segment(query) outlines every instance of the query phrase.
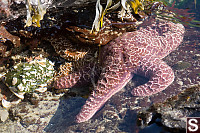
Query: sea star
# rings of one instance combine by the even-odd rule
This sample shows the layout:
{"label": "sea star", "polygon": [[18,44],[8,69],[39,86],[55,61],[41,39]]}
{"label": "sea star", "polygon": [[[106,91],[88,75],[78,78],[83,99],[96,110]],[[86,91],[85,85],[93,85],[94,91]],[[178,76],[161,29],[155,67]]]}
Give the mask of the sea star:
{"label": "sea star", "polygon": [[[178,47],[183,39],[183,35],[185,30],[183,25],[178,23],[176,24],[172,22],[168,21],[160,20],[156,20],[150,25],[133,32],[129,32],[125,33],[121,36],[115,39],[108,44],[102,48],[101,61],[101,67],[102,67],[99,79],[98,80],[97,85],[91,95],[88,99],[78,115],[77,114],[76,120],[78,123],[86,121],[90,119],[101,107],[111,96],[115,94],[122,89],[133,76],[133,74],[138,74],[149,78],[149,81],[145,84],[137,87],[132,90],[132,94],[135,96],[148,96],[159,92],[165,89],[172,83],[174,79],[174,75],[173,71],[162,59]],[[55,82],[54,86],[58,89],[64,88],[68,88],[72,87],[81,83],[91,82],[91,78],[92,72],[95,76],[95,66],[90,66],[82,69],[78,72],[65,77],[62,77]]]}

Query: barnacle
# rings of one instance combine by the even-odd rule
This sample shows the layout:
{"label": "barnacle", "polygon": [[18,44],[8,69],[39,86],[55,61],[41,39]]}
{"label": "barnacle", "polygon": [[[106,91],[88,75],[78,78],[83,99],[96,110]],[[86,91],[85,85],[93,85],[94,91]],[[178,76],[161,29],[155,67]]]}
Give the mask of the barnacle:
{"label": "barnacle", "polygon": [[35,59],[29,62],[22,62],[17,64],[13,66],[13,68],[8,71],[5,75],[5,82],[11,91],[18,97],[23,99],[23,94],[30,92],[38,91],[43,92],[47,89],[47,85],[49,81],[53,78],[54,72],[54,63],[53,63],[49,60],[45,58],[41,59]]}

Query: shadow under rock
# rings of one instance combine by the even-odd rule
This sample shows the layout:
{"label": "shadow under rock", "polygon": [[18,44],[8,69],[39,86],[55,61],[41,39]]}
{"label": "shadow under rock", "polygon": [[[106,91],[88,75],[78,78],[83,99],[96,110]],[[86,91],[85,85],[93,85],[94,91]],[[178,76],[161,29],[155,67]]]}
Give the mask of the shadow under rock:
{"label": "shadow under rock", "polygon": [[45,128],[44,131],[49,132],[58,133],[62,133],[67,129],[65,128],[76,124],[75,121],[75,117],[79,112],[84,103],[85,103],[86,99],[85,99],[81,97],[65,98],[64,97],[60,99],[60,101],[59,106],[55,114],[51,119],[49,123]]}

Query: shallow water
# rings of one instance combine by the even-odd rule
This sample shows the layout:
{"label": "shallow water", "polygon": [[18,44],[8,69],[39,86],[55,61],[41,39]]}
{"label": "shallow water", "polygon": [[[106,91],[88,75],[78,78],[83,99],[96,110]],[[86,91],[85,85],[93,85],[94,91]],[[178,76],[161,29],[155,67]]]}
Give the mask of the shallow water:
{"label": "shallow water", "polygon": [[[75,124],[70,121],[78,112],[77,109],[70,113],[69,110],[73,110],[74,106],[80,107],[80,103],[84,104],[84,99],[80,98],[65,99],[64,102],[68,108],[66,110],[61,107],[65,113],[63,113],[64,117],[60,116],[59,110],[51,120],[49,125],[45,129],[46,131],[53,132],[60,132],[63,128],[67,132],[73,131],[76,132],[139,132],[143,133],[156,132],[175,132],[184,131],[184,129],[173,129],[169,130],[164,128],[161,124],[159,117],[151,122],[149,126],[145,122],[143,126],[139,127],[137,121],[138,119],[136,111],[140,110],[144,110],[149,107],[150,104],[158,102],[162,102],[166,99],[166,95],[170,97],[171,96],[176,95],[180,92],[192,86],[199,84],[199,78],[198,74],[200,71],[198,68],[200,63],[199,60],[194,58],[199,55],[199,46],[198,46],[200,38],[199,33],[199,28],[195,27],[196,28],[187,27],[186,32],[183,43],[177,50],[173,52],[164,59],[173,69],[175,73],[175,81],[163,92],[151,97],[139,98],[132,97],[130,94],[131,87],[133,87],[133,84],[137,85],[146,82],[146,80],[142,78],[137,76],[133,78],[132,82],[129,82],[127,86],[122,91],[115,95],[103,106],[101,110],[97,112],[93,118],[87,122],[79,124]],[[71,101],[74,101],[75,105],[74,103],[70,108]],[[58,116],[61,122],[57,122]],[[152,112],[152,117],[155,116],[154,112]],[[196,8],[194,12],[199,12]],[[180,63],[181,61],[181,65],[175,65]],[[142,130],[141,127],[146,127]],[[197,15],[197,20],[199,19]],[[60,119],[61,117],[64,119]]]}
{"label": "shallow water", "polygon": [[[147,82],[147,79],[139,76],[134,76],[132,80],[128,83],[124,89],[112,97],[89,121],[80,124],[74,123],[74,119],[80,110],[86,99],[80,96],[86,96],[90,93],[88,87],[82,89],[72,89],[63,96],[54,95],[52,91],[48,92],[51,94],[45,94],[45,99],[41,93],[39,97],[41,101],[37,107],[35,104],[25,105],[34,100],[26,99],[18,107],[13,114],[13,108],[12,111],[12,115],[16,113],[16,116],[11,116],[12,119],[0,124],[2,132],[8,132],[14,130],[18,132],[51,132],[55,133],[66,132],[102,132],[106,133],[115,132],[136,133],[165,132],[175,132],[184,131],[184,129],[175,127],[171,128],[168,128],[170,121],[164,125],[162,121],[168,117],[166,116],[155,109],[149,111],[148,108],[151,108],[153,103],[162,103],[168,98],[176,95],[186,89],[196,85],[200,86],[200,29],[197,27],[186,26],[186,32],[182,44],[172,53],[163,59],[174,70],[175,78],[174,82],[164,91],[155,95],[148,97],[133,97],[130,93],[133,87]],[[21,42],[26,43],[31,41],[30,46],[35,44],[35,40],[39,40],[41,44],[37,47],[44,49],[48,57],[50,52],[51,53],[49,58],[57,62],[58,65],[64,62],[64,59],[60,59],[53,49],[53,48],[48,41],[53,39],[48,37],[42,40],[40,40],[44,35],[49,36],[57,37],[57,40],[53,40],[55,42],[59,40],[61,44],[66,42],[63,38],[63,36],[58,36],[57,32],[64,33],[61,29],[63,28],[61,24],[62,22],[71,21],[69,17],[72,17],[76,23],[76,17],[64,15],[64,17],[59,18],[56,13],[48,15],[56,18],[60,22],[55,22],[54,20],[48,21],[42,21],[42,23],[48,23],[40,28],[36,28],[30,27],[25,30],[30,31],[34,35],[30,38],[22,36]],[[191,98],[197,96],[192,94],[182,98],[186,100],[185,104],[188,108],[188,101],[191,102],[191,106],[195,105],[193,112],[186,113],[183,111],[179,114],[188,116],[193,114],[198,117],[200,113],[194,113],[200,111],[193,102],[196,100]],[[200,11],[199,6],[200,4],[197,0],[196,9],[195,8],[194,3],[189,4],[186,2],[177,6],[179,7],[192,9],[190,11],[195,13],[195,20],[200,20]],[[13,33],[13,28],[17,31],[23,28],[23,23],[21,18],[11,21],[6,25],[7,29]],[[77,17],[84,18],[79,20],[84,22],[78,22],[86,24],[81,27],[90,27],[93,17],[85,17],[81,15]],[[36,109],[34,113],[37,119],[32,122],[34,118],[30,119],[23,115],[24,111],[27,115],[31,112],[33,108]],[[174,97],[174,101],[168,101],[175,107],[178,100]],[[38,114],[40,106],[46,106],[47,108],[43,110]],[[29,107],[28,111],[20,109],[25,106]],[[18,49],[12,53],[17,54],[20,49]],[[146,115],[139,115],[138,111],[145,114]],[[6,60],[10,65],[13,64],[8,61]],[[179,112],[177,108],[175,113]],[[49,112],[44,112],[49,109]],[[8,128],[4,129],[6,125]],[[192,92],[193,88],[189,91]],[[1,84],[1,89],[3,88]],[[180,127],[184,125],[183,123]]]}

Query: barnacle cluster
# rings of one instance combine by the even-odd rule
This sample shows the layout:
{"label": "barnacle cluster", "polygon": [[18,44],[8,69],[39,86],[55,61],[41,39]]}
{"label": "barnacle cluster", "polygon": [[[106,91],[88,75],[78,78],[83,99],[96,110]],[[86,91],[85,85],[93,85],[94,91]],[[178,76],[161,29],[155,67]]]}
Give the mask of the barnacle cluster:
{"label": "barnacle cluster", "polygon": [[53,63],[49,60],[45,58],[41,58],[43,59],[35,59],[29,62],[25,62],[19,63],[13,66],[13,68],[5,74],[5,82],[11,91],[18,97],[23,99],[23,94],[25,94],[27,92],[32,92],[36,91],[43,92],[47,90],[47,85],[49,81],[53,78],[54,72],[54,63]]}

